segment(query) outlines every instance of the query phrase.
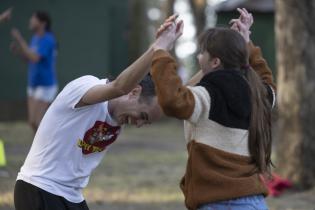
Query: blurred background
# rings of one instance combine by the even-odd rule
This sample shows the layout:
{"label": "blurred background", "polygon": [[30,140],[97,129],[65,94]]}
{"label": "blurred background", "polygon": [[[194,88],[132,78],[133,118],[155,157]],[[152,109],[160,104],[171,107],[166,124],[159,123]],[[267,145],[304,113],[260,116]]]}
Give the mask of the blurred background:
{"label": "blurred background", "polygon": [[[35,10],[45,10],[51,15],[53,32],[58,42],[57,71],[60,90],[68,82],[82,75],[94,75],[100,78],[115,77],[145,51],[154,39],[156,30],[166,17],[177,12],[185,23],[184,33],[177,43],[173,52],[180,62],[179,73],[184,81],[189,79],[198,69],[196,62],[197,47],[196,42],[198,35],[207,28],[217,26],[227,26],[230,19],[239,17],[236,8],[247,8],[253,15],[255,20],[251,37],[254,43],[262,48],[264,57],[268,62],[277,81],[278,93],[278,107],[275,112],[274,126],[275,146],[274,152],[275,170],[284,179],[293,184],[291,188],[279,193],[279,196],[267,198],[272,210],[315,210],[315,167],[313,161],[315,150],[315,135],[313,127],[315,120],[314,94],[315,86],[315,28],[312,22],[315,18],[315,1],[274,0],[108,0],[104,1],[66,0],[0,0],[0,12],[13,6],[13,15],[9,23],[0,24],[0,138],[4,149],[0,149],[0,159],[5,159],[0,167],[0,210],[13,209],[13,188],[17,173],[25,158],[31,144],[33,136],[31,129],[27,126],[26,90],[27,65],[12,55],[9,49],[11,40],[10,31],[14,26],[19,29],[28,42],[32,36],[28,26],[29,19]],[[91,182],[84,192],[91,209],[184,209],[183,197],[178,186],[179,180],[185,169],[186,153],[182,124],[174,120],[164,119],[162,123],[143,129],[127,128],[120,140],[112,149],[91,178]]]}
{"label": "blurred background", "polygon": [[87,2],[82,0],[74,1],[42,0],[21,1],[1,0],[0,8],[2,11],[10,7],[14,8],[13,16],[11,21],[1,26],[0,43],[0,50],[1,60],[0,67],[2,72],[1,77],[0,89],[9,91],[1,91],[0,100],[1,120],[22,119],[26,117],[26,110],[24,105],[27,69],[26,65],[10,53],[9,47],[11,42],[10,31],[12,27],[17,27],[28,42],[31,38],[31,33],[28,29],[29,20],[33,12],[37,10],[46,10],[52,17],[52,30],[58,42],[57,71],[58,79],[61,88],[67,83],[77,77],[88,74],[102,78],[110,76],[115,76],[119,73],[146,50],[154,38],[156,29],[167,16],[175,12],[180,14],[181,18],[185,21],[185,30],[183,36],[179,41],[175,50],[176,55],[180,58],[185,69],[182,76],[186,79],[197,70],[195,54],[197,49],[196,42],[198,35],[205,28],[217,25],[227,26],[230,19],[238,17],[236,7],[246,7],[255,14],[255,20],[252,37],[259,46],[263,46],[264,55],[273,69],[275,69],[274,32],[274,5],[272,0],[256,1],[188,0],[122,0],[116,1],[112,0]]}

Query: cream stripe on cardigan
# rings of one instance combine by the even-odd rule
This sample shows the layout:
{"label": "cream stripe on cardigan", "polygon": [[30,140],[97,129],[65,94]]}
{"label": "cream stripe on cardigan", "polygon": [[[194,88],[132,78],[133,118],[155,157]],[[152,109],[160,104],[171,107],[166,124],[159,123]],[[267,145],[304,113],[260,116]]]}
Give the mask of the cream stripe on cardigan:
{"label": "cream stripe on cardigan", "polygon": [[201,143],[208,145],[221,150],[232,153],[245,156],[249,156],[248,145],[248,130],[234,128],[230,128],[222,125],[214,121],[208,119],[209,115],[210,105],[211,99],[206,89],[200,86],[194,87],[188,87],[192,92],[194,96],[195,102],[194,112],[189,120],[184,121],[185,130],[185,138],[187,142],[194,140]]}

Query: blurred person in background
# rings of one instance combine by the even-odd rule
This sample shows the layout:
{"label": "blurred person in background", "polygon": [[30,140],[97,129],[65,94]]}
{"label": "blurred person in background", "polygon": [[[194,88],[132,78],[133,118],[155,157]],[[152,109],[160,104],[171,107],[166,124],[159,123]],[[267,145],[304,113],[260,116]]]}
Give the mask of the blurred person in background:
{"label": "blurred person in background", "polygon": [[13,53],[28,63],[28,82],[27,87],[28,117],[29,123],[35,133],[47,109],[56,96],[58,89],[55,65],[56,61],[56,53],[57,47],[56,40],[53,33],[51,31],[51,18],[46,12],[38,11],[32,14],[29,23],[29,28],[33,34],[29,46],[17,28],[12,29],[11,33],[13,40],[10,47]]}

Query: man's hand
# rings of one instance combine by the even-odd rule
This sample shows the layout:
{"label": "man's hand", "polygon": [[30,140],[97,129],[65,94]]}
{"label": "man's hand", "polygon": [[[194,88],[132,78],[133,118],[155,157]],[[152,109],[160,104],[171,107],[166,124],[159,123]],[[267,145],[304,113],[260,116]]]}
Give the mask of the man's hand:
{"label": "man's hand", "polygon": [[23,40],[23,38],[20,32],[17,28],[13,28],[11,31],[11,35],[13,39],[19,42],[22,40]]}
{"label": "man's hand", "polygon": [[230,22],[231,25],[232,23],[231,29],[238,31],[243,37],[244,38],[246,42],[250,42],[250,36],[251,32],[250,29],[254,21],[253,18],[252,14],[248,12],[245,8],[241,9],[238,8],[237,10],[240,14],[240,17],[237,19],[232,19]]}
{"label": "man's hand", "polygon": [[156,34],[156,39],[171,25],[174,23],[175,23],[176,19],[178,18],[178,14],[175,14],[167,18],[164,22],[159,28]]}
{"label": "man's hand", "polygon": [[0,23],[3,22],[10,20],[12,13],[12,8],[10,8],[6,10],[1,14],[0,15]]}
{"label": "man's hand", "polygon": [[20,56],[24,59],[29,62],[36,63],[40,61],[40,56],[35,52],[34,52],[29,48],[27,43],[22,36],[19,30],[15,28],[14,27],[11,31],[11,34],[14,44],[10,46],[12,52]]}
{"label": "man's hand", "polygon": [[176,17],[177,19],[178,15],[172,15],[161,25],[157,32],[156,36],[156,40],[153,45],[154,50],[162,49],[165,50],[171,50],[173,47],[175,42],[182,34],[184,25],[182,19],[178,22],[176,22]]}
{"label": "man's hand", "polygon": [[19,47],[19,45],[15,42],[11,42],[10,46],[10,50],[14,55],[18,55],[20,50]]}

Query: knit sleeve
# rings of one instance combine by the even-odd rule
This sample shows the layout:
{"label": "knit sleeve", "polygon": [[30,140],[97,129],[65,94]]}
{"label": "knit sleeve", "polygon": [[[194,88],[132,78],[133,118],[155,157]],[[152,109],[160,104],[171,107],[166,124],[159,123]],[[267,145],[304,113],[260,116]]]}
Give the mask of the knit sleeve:
{"label": "knit sleeve", "polygon": [[195,102],[195,104],[191,117],[187,120],[189,121],[196,124],[199,120],[201,118],[208,118],[210,110],[211,102],[209,93],[206,89],[205,87],[200,86],[190,87],[188,86],[189,90],[190,89],[193,94]]}
{"label": "knit sleeve", "polygon": [[265,85],[266,85],[267,90],[269,99],[272,105],[272,107],[274,107],[276,99],[276,87],[272,73],[272,72],[265,59],[263,58],[262,53],[260,47],[256,46],[251,42],[248,45],[249,53],[250,51],[249,62],[250,66],[253,68],[260,77]]}
{"label": "knit sleeve", "polygon": [[171,55],[167,52],[163,50],[159,50],[154,53],[152,62],[152,66],[151,73],[155,86],[157,94],[159,104],[166,115],[180,119],[189,119],[192,115],[194,111],[195,103],[195,99],[193,94],[191,90],[183,85],[181,80],[177,73],[177,66],[176,62]]}

